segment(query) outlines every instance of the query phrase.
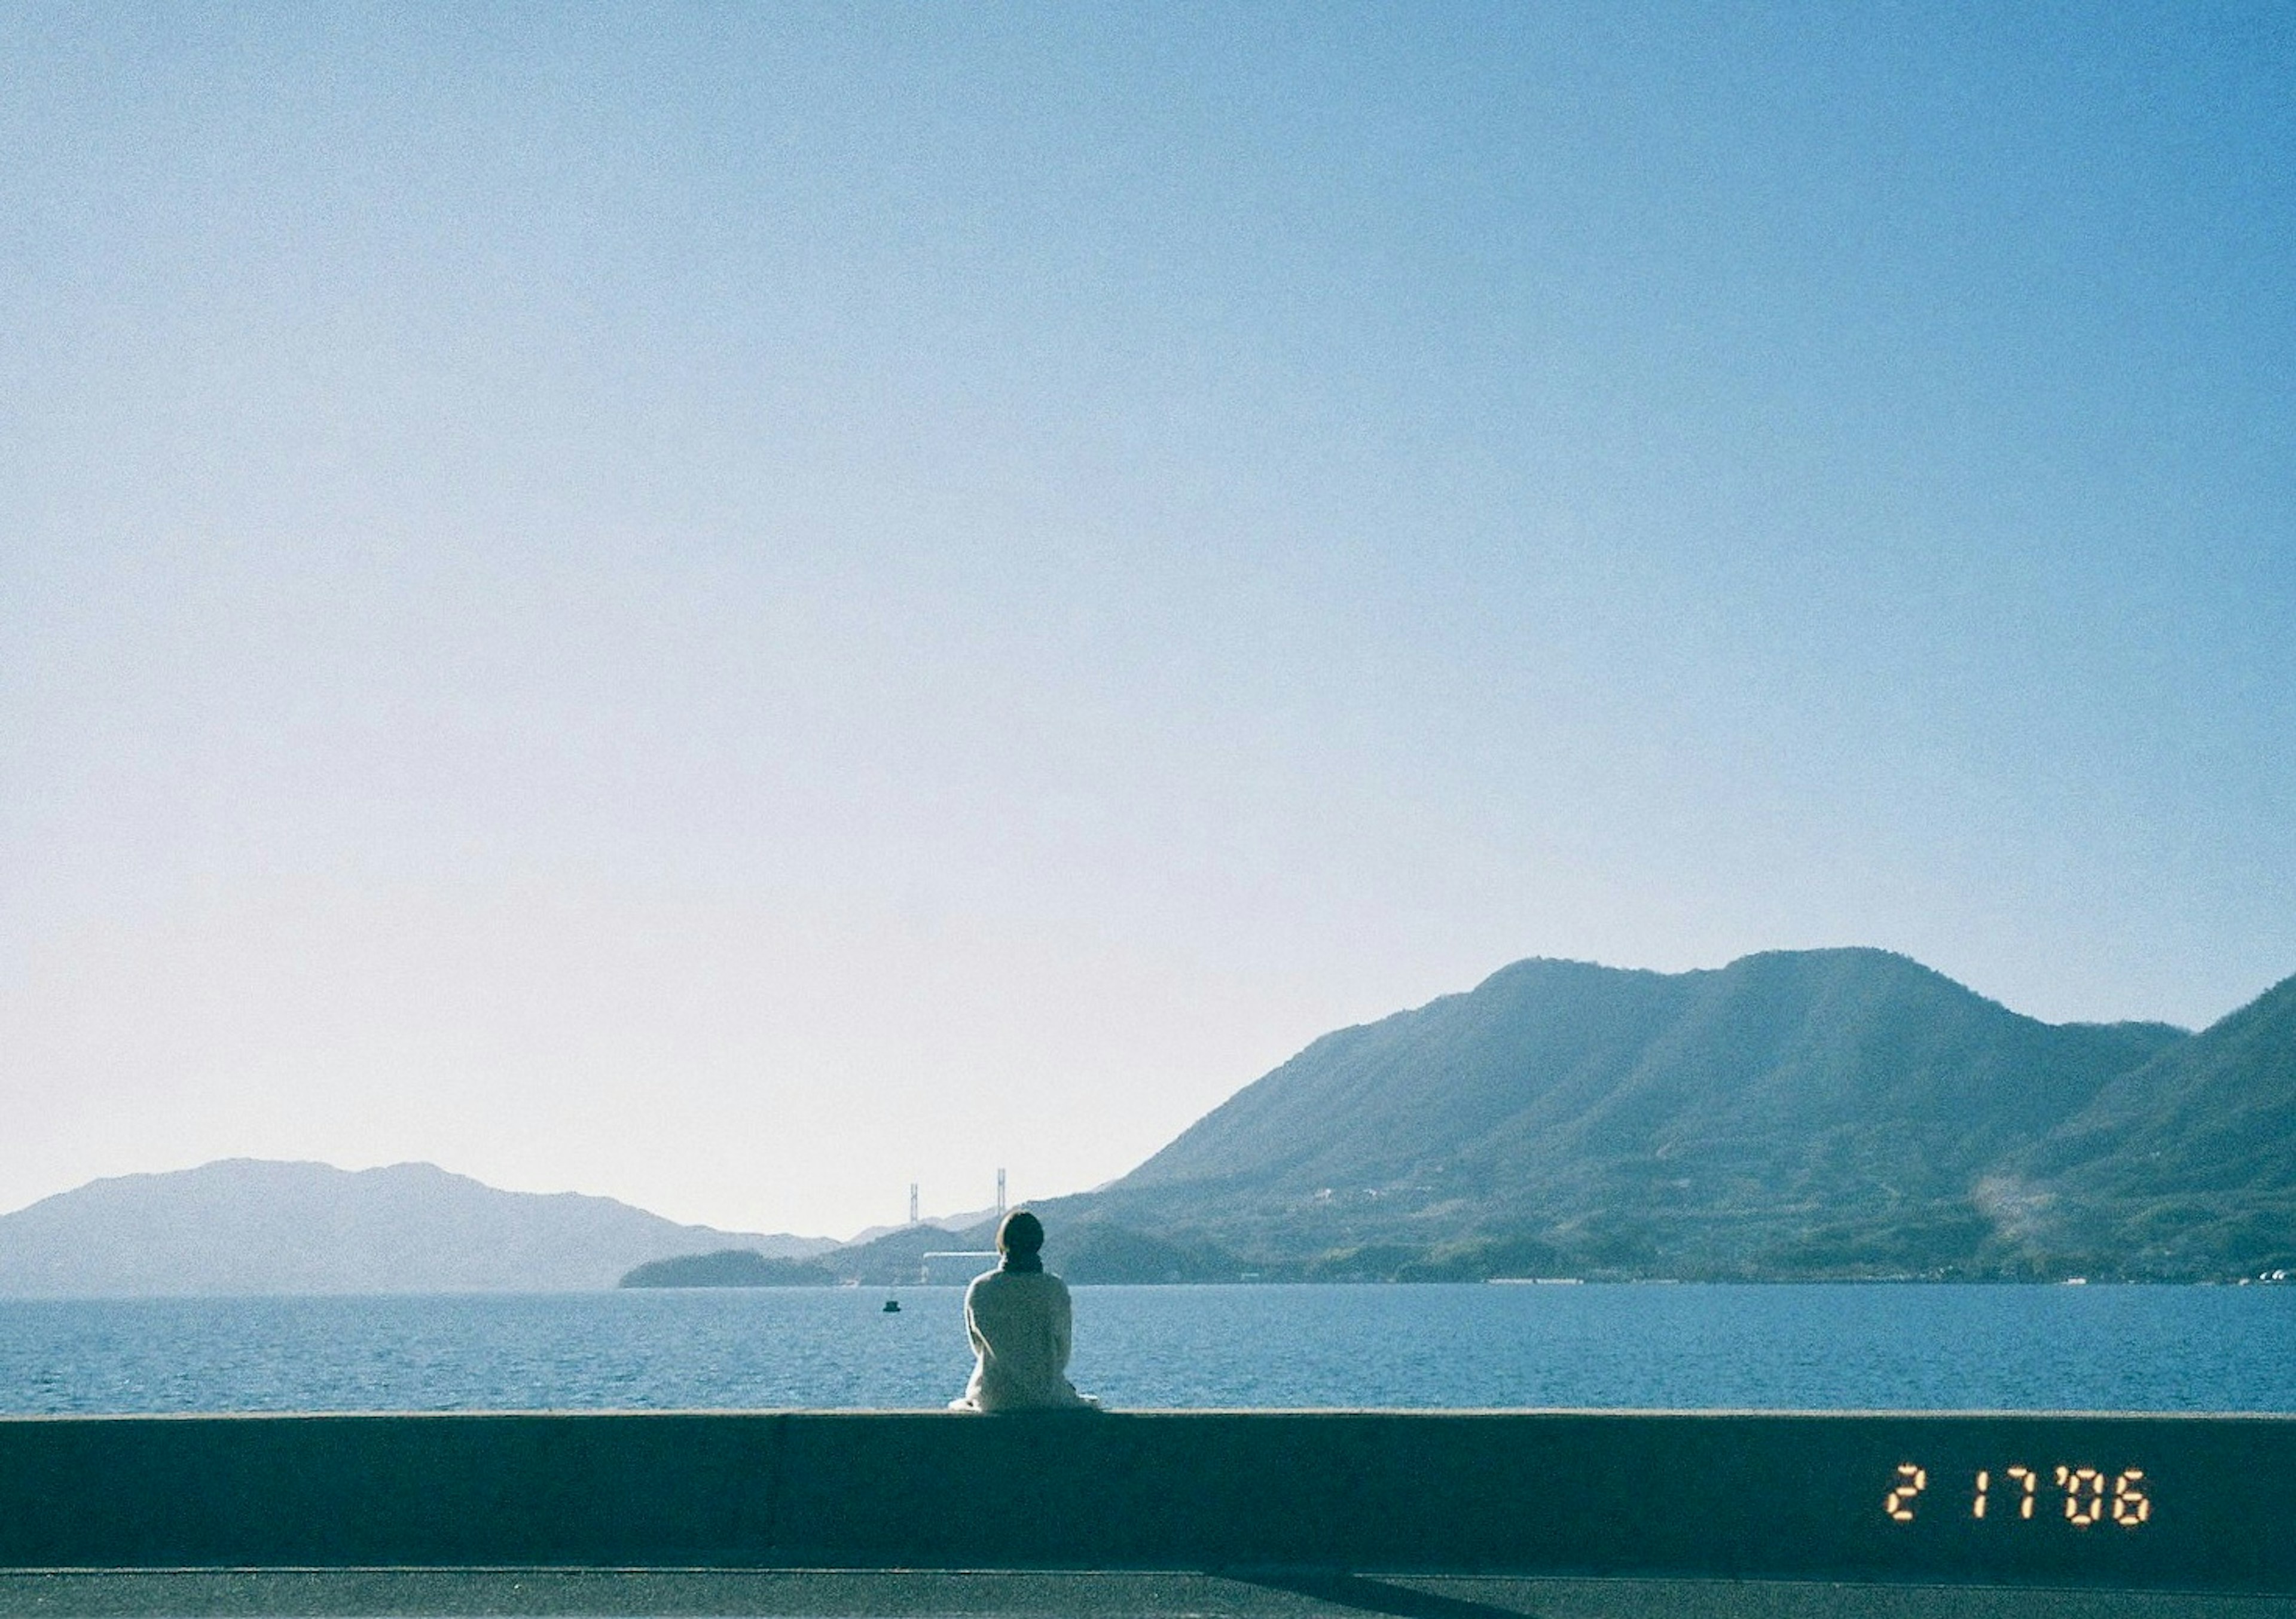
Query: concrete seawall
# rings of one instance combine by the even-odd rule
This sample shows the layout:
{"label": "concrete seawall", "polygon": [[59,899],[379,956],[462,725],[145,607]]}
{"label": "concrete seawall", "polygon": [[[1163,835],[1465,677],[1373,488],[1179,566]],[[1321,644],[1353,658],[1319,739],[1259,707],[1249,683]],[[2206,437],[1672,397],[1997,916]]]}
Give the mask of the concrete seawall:
{"label": "concrete seawall", "polygon": [[979,1418],[935,1414],[785,1412],[0,1419],[0,1568],[419,1567],[1235,1569],[1923,1580],[2296,1592],[2296,1419],[2278,1418],[1576,1413],[1193,1412]]}

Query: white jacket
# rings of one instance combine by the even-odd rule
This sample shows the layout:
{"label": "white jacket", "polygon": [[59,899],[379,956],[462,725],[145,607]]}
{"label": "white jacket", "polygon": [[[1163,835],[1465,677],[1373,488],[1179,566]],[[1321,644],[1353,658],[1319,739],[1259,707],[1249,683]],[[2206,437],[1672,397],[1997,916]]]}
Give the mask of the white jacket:
{"label": "white jacket", "polygon": [[964,1396],[951,1409],[984,1411],[1089,1406],[1095,1402],[1078,1394],[1065,1376],[1071,1348],[1071,1304],[1066,1286],[1052,1272],[999,1270],[979,1276],[969,1286],[965,1300],[966,1326],[977,1361]]}

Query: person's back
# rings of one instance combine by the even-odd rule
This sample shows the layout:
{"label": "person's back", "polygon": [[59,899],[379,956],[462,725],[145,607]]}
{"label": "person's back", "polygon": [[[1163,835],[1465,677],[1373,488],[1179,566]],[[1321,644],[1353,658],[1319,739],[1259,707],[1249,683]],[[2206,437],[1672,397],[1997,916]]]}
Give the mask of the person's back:
{"label": "person's back", "polygon": [[977,1361],[964,1394],[951,1409],[987,1411],[1089,1406],[1094,1402],[1077,1393],[1065,1376],[1071,1346],[1071,1306],[1068,1290],[1059,1278],[1044,1271],[1038,1254],[1043,1240],[1041,1222],[1024,1209],[1009,1215],[996,1238],[1004,1260],[998,1270],[976,1278],[967,1289],[965,1323]]}

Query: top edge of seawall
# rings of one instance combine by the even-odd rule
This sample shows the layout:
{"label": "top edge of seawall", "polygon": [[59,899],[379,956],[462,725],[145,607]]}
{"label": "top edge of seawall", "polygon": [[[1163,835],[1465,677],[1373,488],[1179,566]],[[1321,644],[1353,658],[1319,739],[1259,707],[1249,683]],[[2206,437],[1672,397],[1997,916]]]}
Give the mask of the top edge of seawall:
{"label": "top edge of seawall", "polygon": [[1891,1421],[2109,1421],[2170,1424],[2227,1421],[2296,1424],[2296,1411],[2234,1410],[2180,1411],[2054,1408],[1858,1408],[1368,1407],[1224,1407],[1064,1409],[986,1413],[896,1407],[492,1408],[459,1410],[309,1410],[0,1413],[0,1424],[121,1423],[457,1422],[542,1419],[559,1421],[701,1419],[740,1420],[938,1421],[952,1423],[1126,1420],[1365,1419],[1423,1421],[1506,1419],[1853,1422]]}

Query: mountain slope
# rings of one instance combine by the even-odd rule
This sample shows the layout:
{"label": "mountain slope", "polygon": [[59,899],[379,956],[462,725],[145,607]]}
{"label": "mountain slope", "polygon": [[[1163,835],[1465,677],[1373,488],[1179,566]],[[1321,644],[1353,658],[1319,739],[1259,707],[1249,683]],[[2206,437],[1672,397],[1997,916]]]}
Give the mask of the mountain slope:
{"label": "mountain slope", "polygon": [[2112,1081],[2032,1155],[2036,1167],[2058,1174],[2097,1175],[2102,1185],[2136,1190],[2161,1177],[2194,1191],[2243,1191],[2296,1186],[2296,977],[2292,977],[2208,1029]]}
{"label": "mountain slope", "polygon": [[2185,1033],[2160,1025],[2051,1026],[2017,1014],[1906,958],[1868,949],[1752,955],[1718,970],[1667,975],[1538,960],[1505,969],[1472,992],[1322,1039],[1210,1114],[1118,1183],[1073,1205],[1072,1214],[1166,1234],[1196,1233],[1262,1264],[1381,1249],[1371,1271],[1473,1271],[1492,1263],[1686,1274],[1997,1273],[2030,1261],[2014,1189],[1998,1193],[2000,1166],[2082,1114],[2116,1080],[2192,1043]]}
{"label": "mountain slope", "polygon": [[2120,1262],[2168,1273],[2199,1268],[2219,1256],[2247,1255],[2249,1270],[2296,1268],[2296,977],[2292,977],[2203,1032],[2104,1086],[2090,1103],[2025,1155],[2020,1166],[2036,1184],[2046,1186],[2069,1240],[2076,1232],[2105,1267]]}
{"label": "mountain slope", "polygon": [[676,1255],[747,1246],[771,1255],[803,1257],[833,1245],[810,1239],[748,1235],[682,1225],[606,1198],[504,1192],[424,1163],[351,1173],[318,1164],[235,1159],[181,1172],[104,1179],[0,1217],[0,1296],[56,1296],[568,1290],[610,1288],[637,1263]]}

